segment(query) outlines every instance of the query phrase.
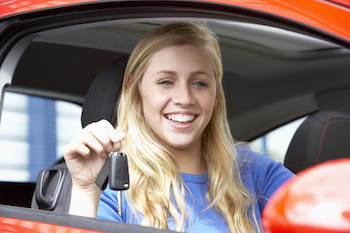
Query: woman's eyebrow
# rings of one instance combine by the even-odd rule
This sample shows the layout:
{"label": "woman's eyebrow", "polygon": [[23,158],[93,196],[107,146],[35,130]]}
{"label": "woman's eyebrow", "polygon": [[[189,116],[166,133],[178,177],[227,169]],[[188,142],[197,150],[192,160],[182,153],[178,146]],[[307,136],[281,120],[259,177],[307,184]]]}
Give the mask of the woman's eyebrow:
{"label": "woman's eyebrow", "polygon": [[[177,72],[168,70],[163,70],[159,71],[153,74],[152,76],[158,75],[161,74],[166,74],[174,76],[177,76],[178,75]],[[193,71],[195,72],[191,72],[190,75],[190,76],[205,75],[210,77],[212,76],[208,73],[204,71]]]}
{"label": "woman's eyebrow", "polygon": [[165,70],[161,70],[157,72],[152,75],[153,76],[155,76],[160,74],[164,74],[175,75],[173,76],[177,75],[177,72],[173,71]]}
{"label": "woman's eyebrow", "polygon": [[202,71],[194,71],[196,72],[191,72],[191,76],[204,75],[211,77],[212,77],[208,72]]}

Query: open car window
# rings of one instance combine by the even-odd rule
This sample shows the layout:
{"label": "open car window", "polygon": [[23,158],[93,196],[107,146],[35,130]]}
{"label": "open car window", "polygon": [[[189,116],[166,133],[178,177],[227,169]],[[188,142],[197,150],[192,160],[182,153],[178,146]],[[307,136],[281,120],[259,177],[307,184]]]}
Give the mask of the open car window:
{"label": "open car window", "polygon": [[[35,181],[36,174],[43,168],[52,166],[62,155],[62,146],[68,143],[80,126],[81,108],[73,104],[62,108],[62,117],[59,108],[63,103],[52,99],[60,99],[83,104],[85,95],[92,82],[100,70],[116,58],[130,53],[142,36],[148,31],[168,21],[163,18],[159,19],[88,24],[73,28],[68,27],[58,30],[44,31],[38,34],[23,49],[23,53],[13,74],[11,90],[48,97],[47,104],[51,110],[44,112],[45,120],[40,120],[41,114],[35,115],[34,110],[29,104],[35,103],[37,97],[21,96],[17,103],[8,105],[21,111],[22,117],[15,114],[19,119],[12,128],[6,122],[6,118],[13,120],[17,118],[8,115],[5,104],[1,130],[5,135],[1,137],[5,145],[3,154],[12,154],[8,149],[11,144],[9,140],[18,139],[22,147],[12,144],[16,152],[12,152],[14,161],[4,157],[4,171],[13,171],[18,175],[4,176],[9,180],[17,179],[25,181]],[[223,84],[225,90],[230,127],[234,138],[239,141],[250,141],[259,135],[263,135],[275,128],[328,106],[322,106],[327,103],[318,100],[317,92],[328,87],[327,83],[317,81],[328,78],[328,72],[336,69],[349,59],[349,50],[334,43],[290,30],[256,23],[222,20],[206,20],[205,24],[218,35],[223,58],[224,74]],[[278,161],[282,162],[290,140],[296,129],[284,133],[285,127],[270,133],[256,141],[253,145]],[[32,145],[40,133],[40,147],[51,151],[43,152],[48,159],[35,159],[42,162],[34,172],[30,153],[40,158],[41,154]],[[48,124],[52,128],[46,133],[34,132],[35,123]],[[71,115],[75,115],[75,127],[67,123]],[[53,144],[49,146],[50,135],[56,135]],[[49,111],[56,112],[49,118]],[[329,98],[324,91],[324,99]],[[340,105],[335,108],[342,108],[346,105]],[[202,22],[201,18],[192,20]],[[338,74],[340,80],[343,74]],[[76,110],[66,110],[72,107]],[[29,79],[27,74],[32,74]]]}
{"label": "open car window", "polygon": [[62,159],[64,145],[67,144],[70,140],[81,128],[80,118],[81,114],[81,106],[63,101],[10,92],[6,91],[0,130],[0,181],[35,182],[39,171],[52,166]]}

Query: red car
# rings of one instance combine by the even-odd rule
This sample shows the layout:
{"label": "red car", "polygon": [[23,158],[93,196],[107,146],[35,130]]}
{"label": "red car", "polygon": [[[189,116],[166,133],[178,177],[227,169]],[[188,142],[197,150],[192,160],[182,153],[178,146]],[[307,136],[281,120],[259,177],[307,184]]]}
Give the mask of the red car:
{"label": "red car", "polygon": [[[321,162],[350,156],[349,140],[350,134],[350,56],[350,0],[344,0],[278,0],[156,1],[124,1],[120,0],[98,1],[77,0],[65,1],[39,0],[6,0],[0,2],[0,83],[1,87],[0,168],[0,232],[161,232],[166,231],[95,219],[73,217],[54,210],[59,203],[53,203],[59,192],[54,188],[52,194],[46,186],[41,196],[54,206],[50,211],[35,204],[38,189],[34,192],[38,174],[43,169],[53,166],[62,159],[62,145],[71,139],[70,131],[80,127],[80,112],[87,99],[95,79],[105,67],[117,58],[130,54],[135,45],[146,32],[165,22],[172,21],[204,21],[218,36],[221,48],[224,68],[224,85],[231,130],[235,139],[249,142],[302,117],[304,122],[295,135],[282,159],[286,166],[295,173]],[[83,107],[82,125],[101,117],[95,112],[104,112],[105,107],[95,103],[93,110]],[[325,116],[329,116],[316,131],[307,131]],[[63,171],[55,170],[58,180],[66,175]],[[262,138],[266,146],[267,137]]]}

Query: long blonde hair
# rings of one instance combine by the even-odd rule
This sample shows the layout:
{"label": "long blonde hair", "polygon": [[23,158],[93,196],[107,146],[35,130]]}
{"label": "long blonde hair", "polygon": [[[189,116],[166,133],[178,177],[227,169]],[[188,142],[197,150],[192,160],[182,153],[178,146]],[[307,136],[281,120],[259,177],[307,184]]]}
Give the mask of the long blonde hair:
{"label": "long blonde hair", "polygon": [[142,225],[160,228],[168,228],[168,219],[174,220],[177,231],[184,231],[188,219],[185,198],[186,188],[179,173],[174,156],[159,142],[143,117],[142,102],[139,89],[140,82],[152,55],[164,48],[177,45],[191,44],[203,47],[211,60],[215,73],[217,92],[215,104],[211,120],[202,135],[202,157],[210,183],[206,197],[210,204],[208,208],[212,208],[225,217],[231,232],[255,232],[254,223],[258,229],[256,218],[252,208],[253,222],[249,218],[249,208],[253,206],[254,200],[252,196],[242,183],[236,156],[235,145],[227,120],[226,111],[226,103],[222,83],[223,72],[220,49],[215,34],[205,27],[193,23],[181,22],[176,22],[163,25],[153,30],[144,37],[135,48],[130,57],[125,72],[122,95],[118,107],[118,117],[117,130],[125,132],[126,136],[123,142],[123,150],[128,154],[130,175],[130,188],[126,195],[135,217],[140,216]]}

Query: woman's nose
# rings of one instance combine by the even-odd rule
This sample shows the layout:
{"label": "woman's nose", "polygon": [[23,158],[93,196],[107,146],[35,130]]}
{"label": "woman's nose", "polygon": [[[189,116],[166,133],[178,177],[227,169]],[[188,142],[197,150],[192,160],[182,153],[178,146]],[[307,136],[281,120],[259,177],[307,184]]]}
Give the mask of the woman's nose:
{"label": "woman's nose", "polygon": [[187,84],[186,85],[182,84],[177,87],[174,94],[174,103],[177,104],[185,106],[193,105],[196,102],[194,97],[193,92],[191,89],[191,86]]}

